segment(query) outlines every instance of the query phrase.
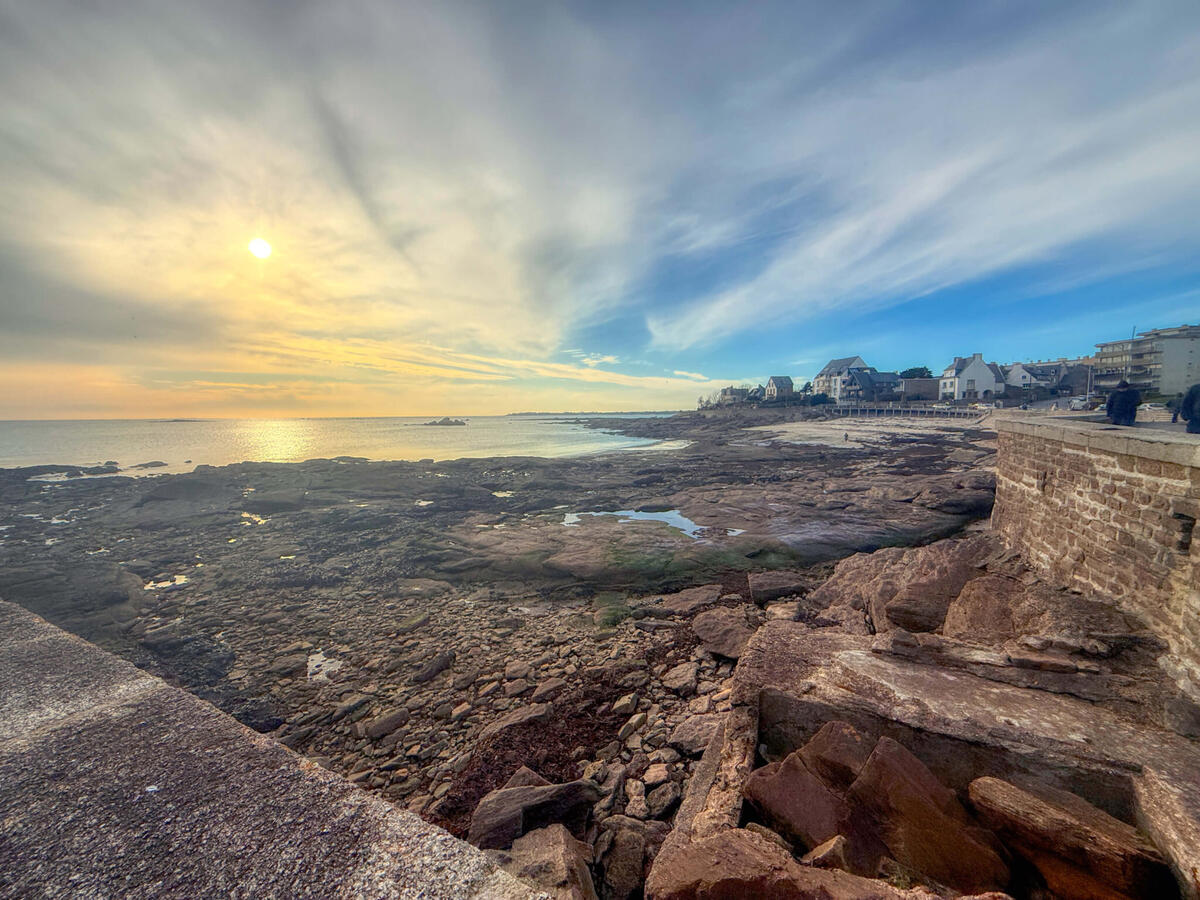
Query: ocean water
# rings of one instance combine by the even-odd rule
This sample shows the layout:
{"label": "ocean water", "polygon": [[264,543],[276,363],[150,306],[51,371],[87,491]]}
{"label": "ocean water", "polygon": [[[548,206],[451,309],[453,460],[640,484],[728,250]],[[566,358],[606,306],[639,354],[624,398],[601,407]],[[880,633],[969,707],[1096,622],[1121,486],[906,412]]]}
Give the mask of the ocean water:
{"label": "ocean water", "polygon": [[[466,417],[467,426],[424,426],[429,417],[393,418],[313,418],[279,419],[0,421],[0,468],[49,464],[92,465],[114,460],[129,474],[155,474],[191,471],[197,464],[222,465],[245,461],[297,462],[309,459],[350,456],[381,460],[452,459],[470,457],[515,456],[561,457],[648,446],[659,442],[584,427],[561,415],[522,415],[518,416]],[[167,466],[145,469],[129,468],[151,461],[163,461]]]}

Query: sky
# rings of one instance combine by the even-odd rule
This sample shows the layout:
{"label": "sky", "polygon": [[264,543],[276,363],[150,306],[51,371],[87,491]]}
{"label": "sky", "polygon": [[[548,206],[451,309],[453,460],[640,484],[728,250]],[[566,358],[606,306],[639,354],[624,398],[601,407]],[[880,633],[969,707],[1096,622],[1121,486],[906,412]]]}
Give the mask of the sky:
{"label": "sky", "polygon": [[[633,3],[256,0],[0,0],[0,418],[486,414],[519,411],[681,409],[728,383],[760,383],[776,373],[807,381],[831,357],[859,355],[881,370],[944,365],[976,351],[999,363],[1085,354],[1099,341],[1200,319],[1200,4],[1075,2]],[[246,249],[255,237],[274,248],[264,261]]]}

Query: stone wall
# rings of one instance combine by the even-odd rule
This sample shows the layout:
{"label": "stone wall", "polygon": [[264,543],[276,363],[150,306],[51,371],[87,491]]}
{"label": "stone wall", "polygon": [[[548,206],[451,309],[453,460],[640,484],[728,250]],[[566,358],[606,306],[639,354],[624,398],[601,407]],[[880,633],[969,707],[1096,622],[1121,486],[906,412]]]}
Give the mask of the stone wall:
{"label": "stone wall", "polygon": [[1168,642],[1172,652],[1162,661],[1186,693],[1200,700],[1200,534],[1192,534],[1200,512],[1200,440],[1180,432],[1149,428],[1119,428],[1087,420],[1015,418],[998,420],[997,492],[992,527],[1036,568],[1062,584],[1114,599]]}

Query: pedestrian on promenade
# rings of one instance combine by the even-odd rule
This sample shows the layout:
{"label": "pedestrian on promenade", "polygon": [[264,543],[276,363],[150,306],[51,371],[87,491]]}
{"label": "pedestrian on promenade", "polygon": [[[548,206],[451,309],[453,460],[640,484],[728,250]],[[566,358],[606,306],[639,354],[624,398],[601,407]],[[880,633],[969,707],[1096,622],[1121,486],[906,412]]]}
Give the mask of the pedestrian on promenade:
{"label": "pedestrian on promenade", "polygon": [[1179,413],[1187,423],[1187,432],[1191,434],[1200,434],[1200,382],[1191,386],[1179,405]]}
{"label": "pedestrian on promenade", "polygon": [[1122,380],[1117,387],[1109,396],[1106,407],[1106,412],[1111,423],[1120,426],[1133,426],[1136,418],[1137,409],[1141,401],[1141,394],[1135,389],[1131,388],[1127,381]]}
{"label": "pedestrian on promenade", "polygon": [[1177,393],[1176,397],[1169,401],[1167,405],[1168,409],[1172,412],[1171,424],[1175,424],[1179,421],[1181,404],[1184,396],[1182,393]]}

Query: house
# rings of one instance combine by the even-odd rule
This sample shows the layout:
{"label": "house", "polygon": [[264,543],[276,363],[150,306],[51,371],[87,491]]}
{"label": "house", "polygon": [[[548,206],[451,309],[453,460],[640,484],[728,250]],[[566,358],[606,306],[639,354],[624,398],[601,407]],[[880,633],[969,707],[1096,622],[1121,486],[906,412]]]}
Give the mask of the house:
{"label": "house", "polygon": [[783,399],[787,398],[792,396],[794,392],[793,383],[791,378],[787,376],[771,376],[768,381],[765,390],[765,399],[769,401]]}
{"label": "house", "polygon": [[900,393],[904,401],[923,400],[940,400],[939,385],[940,387],[940,378],[905,378],[900,381]]}
{"label": "house", "polygon": [[1005,384],[1004,374],[996,364],[984,362],[981,352],[966,358],[956,357],[953,363],[945,369],[940,378],[939,394],[942,400],[966,400],[990,399],[1004,392]]}
{"label": "house", "polygon": [[717,400],[718,405],[736,405],[746,402],[750,391],[747,387],[735,387],[731,385],[721,390]]}
{"label": "house", "polygon": [[839,401],[864,402],[874,402],[895,399],[899,391],[901,380],[898,374],[893,372],[879,372],[872,367],[850,369],[847,383],[843,386]]}
{"label": "house", "polygon": [[763,385],[760,384],[749,390],[746,399],[746,401],[751,403],[760,402],[765,399],[765,389]]}
{"label": "house", "polygon": [[851,372],[855,370],[865,370],[870,368],[860,356],[833,359],[818,373],[813,382],[814,393],[824,394],[832,400],[836,402],[842,399],[843,390],[849,387],[851,380]]}
{"label": "house", "polygon": [[1042,366],[1017,362],[1008,367],[1004,371],[1006,386],[1021,389],[1030,389],[1038,387],[1050,388],[1057,385],[1059,378],[1059,374],[1053,366]]}

